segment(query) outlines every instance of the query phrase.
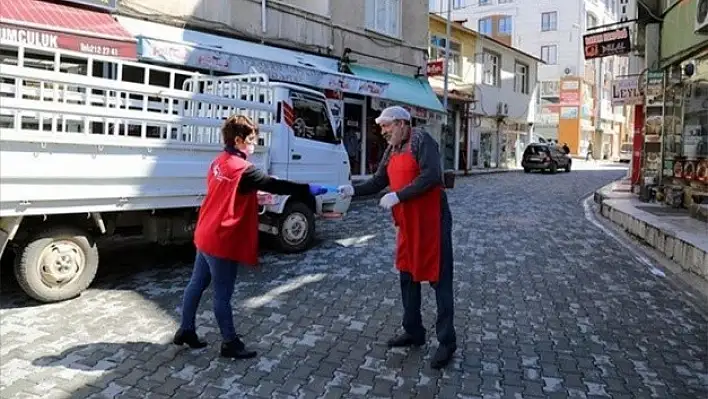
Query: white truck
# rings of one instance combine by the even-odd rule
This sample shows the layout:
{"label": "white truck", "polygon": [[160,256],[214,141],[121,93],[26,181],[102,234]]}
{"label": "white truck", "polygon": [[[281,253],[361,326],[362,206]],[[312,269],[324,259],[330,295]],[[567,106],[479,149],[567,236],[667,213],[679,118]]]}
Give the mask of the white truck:
{"label": "white truck", "polygon": [[[170,68],[57,50],[48,51],[24,45],[4,46],[0,67],[0,256],[10,250],[16,254],[14,268],[19,285],[30,296],[44,303],[74,298],[91,284],[99,264],[98,238],[109,236],[139,236],[148,241],[163,244],[191,241],[200,204],[206,192],[205,178],[210,162],[222,148],[220,129],[225,117],[234,113],[246,114],[260,124],[259,143],[251,161],[272,175],[296,181],[334,186],[351,182],[347,154],[335,130],[325,97],[319,92],[294,85],[270,82],[263,74],[214,77]],[[333,192],[314,198],[260,195],[261,232],[270,235],[283,252],[305,251],[314,239],[315,216],[345,212],[350,203]]]}

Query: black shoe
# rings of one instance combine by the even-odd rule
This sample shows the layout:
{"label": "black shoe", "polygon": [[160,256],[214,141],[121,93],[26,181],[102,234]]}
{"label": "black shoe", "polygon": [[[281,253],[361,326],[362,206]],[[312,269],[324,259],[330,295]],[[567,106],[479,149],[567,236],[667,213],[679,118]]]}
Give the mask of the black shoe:
{"label": "black shoe", "polygon": [[425,344],[425,337],[417,338],[412,335],[407,333],[404,333],[400,335],[389,340],[387,344],[389,348],[398,347],[413,347],[411,346],[419,347]]}
{"label": "black shoe", "polygon": [[237,359],[245,359],[254,358],[257,354],[257,352],[252,350],[247,350],[244,343],[238,338],[237,338],[232,341],[222,343],[220,353],[222,357]]}
{"label": "black shoe", "polygon": [[197,335],[195,331],[190,331],[179,329],[176,333],[173,339],[173,344],[180,346],[186,344],[193,349],[200,349],[206,347],[207,343],[199,340]]}
{"label": "black shoe", "polygon": [[440,369],[446,366],[452,359],[453,355],[457,348],[456,343],[451,345],[439,345],[432,359],[430,364],[432,369]]}

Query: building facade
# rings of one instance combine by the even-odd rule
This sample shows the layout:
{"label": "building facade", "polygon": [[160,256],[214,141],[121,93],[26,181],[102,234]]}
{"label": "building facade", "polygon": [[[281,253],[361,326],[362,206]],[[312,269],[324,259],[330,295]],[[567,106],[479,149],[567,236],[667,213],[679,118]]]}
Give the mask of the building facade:
{"label": "building facade", "polygon": [[[628,73],[628,61],[620,57],[610,57],[586,62],[583,51],[583,36],[593,27],[617,22],[619,14],[619,0],[591,0],[575,1],[545,0],[531,3],[518,0],[453,0],[453,18],[485,35],[541,58],[545,63],[539,67],[539,81],[541,85],[538,112],[535,118],[534,132],[536,136],[547,139],[560,140],[560,136],[572,136],[578,144],[575,148],[571,146],[572,154],[583,155],[590,141],[608,157],[617,156],[620,144],[620,126],[627,120],[623,108],[613,108],[610,101],[612,77]],[[589,83],[591,92],[586,98],[593,100],[591,104],[584,103],[585,109],[573,102],[563,102],[560,97],[561,79],[580,80]],[[447,0],[430,0],[431,11],[439,12],[446,9]],[[560,118],[578,114],[578,123],[560,124]],[[577,127],[573,133],[564,131],[572,125]],[[561,115],[561,107],[566,107],[566,112]]]}
{"label": "building facade", "polygon": [[[247,73],[253,70],[268,74],[271,79],[301,84],[326,91],[340,133],[350,156],[351,172],[354,177],[369,175],[375,171],[386,144],[374,122],[379,111],[386,106],[396,104],[408,107],[415,118],[414,124],[429,126],[431,131],[439,131],[444,119],[444,111],[425,78],[428,34],[427,3],[423,0],[407,1],[404,8],[402,0],[357,0],[346,2],[327,0],[285,0],[279,1],[233,0],[183,0],[174,2],[122,0],[119,8],[120,20],[141,42],[141,58],[151,62],[181,61],[164,59],[174,54],[193,62],[208,60],[226,73]],[[155,23],[170,26],[163,29],[155,27]],[[175,51],[175,44],[187,47]],[[186,24],[189,29],[178,27]]]}
{"label": "building facade", "polygon": [[[540,59],[503,43],[486,37],[460,23],[453,22],[449,71],[449,133],[451,137],[442,141],[446,168],[462,170],[490,167],[519,167],[522,150],[530,140],[529,134],[536,109],[537,76]],[[435,13],[431,13],[430,29],[431,35],[430,64],[439,61],[444,56],[445,46],[446,20]],[[444,88],[443,75],[429,77],[431,84],[441,97]]]}
{"label": "building facade", "polygon": [[[387,105],[397,104],[408,108],[414,117],[413,125],[428,126],[431,132],[439,132],[445,118],[444,109],[427,81],[428,21],[427,2],[423,0],[395,0],[358,0],[347,2],[324,0],[184,0],[169,2],[150,0],[78,0],[58,3],[46,0],[7,0],[9,7],[0,7],[0,26],[3,41],[26,44],[50,52],[54,49],[104,55],[161,66],[213,75],[264,73],[272,81],[286,82],[321,91],[326,95],[335,125],[335,133],[342,141],[350,155],[351,172],[353,176],[369,175],[375,170],[386,145],[374,120],[380,110]],[[150,84],[151,76],[130,76],[131,70],[119,71],[94,71],[97,76],[114,77]],[[38,55],[37,62],[41,62],[45,55]],[[177,88],[182,82],[170,82]],[[331,143],[334,138],[327,138],[322,141]],[[310,113],[303,108],[303,118]]]}

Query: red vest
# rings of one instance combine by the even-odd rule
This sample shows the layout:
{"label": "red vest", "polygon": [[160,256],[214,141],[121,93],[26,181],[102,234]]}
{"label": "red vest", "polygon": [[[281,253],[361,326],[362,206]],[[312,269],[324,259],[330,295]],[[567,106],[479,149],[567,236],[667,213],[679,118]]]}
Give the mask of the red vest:
{"label": "red vest", "polygon": [[243,173],[252,164],[238,156],[223,152],[211,163],[207,177],[207,194],[201,206],[194,236],[194,242],[197,249],[211,256],[231,260],[249,266],[256,266],[258,261],[258,224],[259,224],[257,195],[255,190],[246,194],[240,194],[237,189]]}

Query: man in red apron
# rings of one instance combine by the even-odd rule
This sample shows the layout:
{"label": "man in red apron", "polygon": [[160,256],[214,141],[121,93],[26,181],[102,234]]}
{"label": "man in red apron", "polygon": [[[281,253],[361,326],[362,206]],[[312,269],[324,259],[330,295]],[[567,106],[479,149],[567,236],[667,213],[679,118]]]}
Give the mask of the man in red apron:
{"label": "man in red apron", "polygon": [[394,223],[398,230],[395,263],[400,273],[400,284],[404,311],[403,322],[404,333],[388,342],[389,347],[422,346],[426,341],[421,315],[421,282],[429,282],[435,290],[437,306],[436,332],[439,346],[431,361],[431,367],[438,369],[448,364],[457,348],[454,325],[453,264],[451,232],[452,218],[443,184],[439,150],[436,142],[428,133],[410,126],[411,114],[403,108],[395,106],[384,109],[376,121],[389,144],[374,176],[365,182],[354,186],[343,186],[338,189],[343,196],[365,196],[374,194],[389,186],[391,191],[382,197],[379,205],[392,211]]}

